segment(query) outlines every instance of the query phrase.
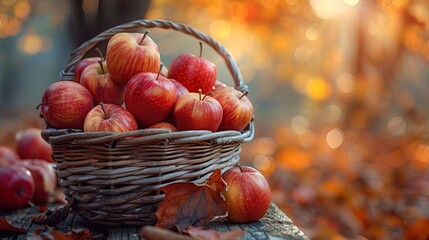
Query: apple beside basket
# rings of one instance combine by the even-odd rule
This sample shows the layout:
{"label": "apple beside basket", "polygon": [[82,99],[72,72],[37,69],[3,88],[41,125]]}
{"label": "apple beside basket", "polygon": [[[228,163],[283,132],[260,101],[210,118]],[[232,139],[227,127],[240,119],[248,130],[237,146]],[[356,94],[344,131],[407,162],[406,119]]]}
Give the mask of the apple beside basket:
{"label": "apple beside basket", "polygon": [[[42,136],[51,144],[57,172],[60,183],[68,200],[74,199],[74,210],[86,220],[94,224],[109,225],[139,225],[154,224],[156,220],[155,212],[160,202],[165,198],[160,188],[174,182],[188,182],[201,183],[209,177],[216,169],[220,169],[224,172],[239,162],[240,144],[251,141],[254,135],[253,118],[249,125],[242,131],[224,131],[216,132],[196,130],[188,131],[171,132],[165,129],[144,129],[122,133],[92,132],[84,132],[80,129],[59,129],[47,128],[42,131]],[[247,87],[244,83],[235,61],[227,50],[218,42],[211,37],[189,26],[165,20],[137,20],[114,27],[100,34],[84,43],[73,52],[68,63],[60,75],[61,80],[72,80],[74,67],[81,59],[101,41],[106,41],[118,32],[131,32],[142,28],[156,28],[171,29],[194,37],[208,44],[224,59],[234,81],[236,90],[247,91]]]}

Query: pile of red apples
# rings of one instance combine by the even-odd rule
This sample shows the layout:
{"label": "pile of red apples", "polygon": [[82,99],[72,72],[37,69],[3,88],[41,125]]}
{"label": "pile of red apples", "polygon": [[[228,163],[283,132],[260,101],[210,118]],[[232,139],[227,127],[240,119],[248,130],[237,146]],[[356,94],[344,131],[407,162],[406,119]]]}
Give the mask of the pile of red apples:
{"label": "pile of red apples", "polygon": [[41,129],[33,128],[29,128],[18,131],[16,135],[16,150],[6,146],[0,146],[0,211],[10,211],[25,207],[31,202],[35,204],[46,204],[56,199],[57,193],[61,191],[57,186],[57,177],[53,165],[51,145],[44,140],[41,135]]}
{"label": "pile of red apples", "polygon": [[253,117],[254,109],[245,92],[241,92],[232,87],[227,86],[217,79],[217,72],[215,64],[205,58],[201,57],[202,46],[200,42],[200,55],[196,56],[188,53],[183,53],[175,57],[167,68],[162,63],[158,46],[146,33],[119,33],[111,37],[108,43],[105,56],[100,51],[100,57],[85,57],[74,66],[74,81],[58,81],[50,85],[45,91],[40,106],[41,114],[48,127],[59,129],[82,129],[86,132],[114,132],[118,133],[147,128],[166,128],[171,131],[208,130],[212,132],[230,130],[242,131],[249,123]]}

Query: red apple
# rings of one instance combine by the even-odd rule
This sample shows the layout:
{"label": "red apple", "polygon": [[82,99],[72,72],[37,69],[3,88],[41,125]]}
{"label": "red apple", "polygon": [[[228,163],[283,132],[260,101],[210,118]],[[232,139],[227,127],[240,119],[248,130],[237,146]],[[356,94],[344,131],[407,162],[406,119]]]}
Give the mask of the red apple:
{"label": "red apple", "polygon": [[185,87],[179,82],[174,79],[169,79],[174,85],[176,88],[176,100],[185,94],[189,93],[189,90]]}
{"label": "red apple", "polygon": [[179,98],[176,103],[174,109],[174,119],[175,119],[177,128],[181,131],[186,130],[208,130],[213,132],[217,131],[222,119],[223,110],[219,102],[215,99],[207,95],[202,96],[202,93],[188,93]]}
{"label": "red apple", "polygon": [[144,73],[138,73],[131,78],[126,87],[125,94],[125,106],[134,116],[143,128],[162,121],[166,118],[173,106],[176,100],[176,89],[173,83],[169,79],[159,74],[146,72]]}
{"label": "red apple", "polygon": [[82,73],[80,79],[80,83],[90,91],[92,95],[94,102],[94,106],[101,102],[108,103],[112,103],[118,105],[122,105],[124,101],[124,92],[125,86],[115,81],[113,81],[108,70],[106,62],[101,61],[87,66]]}
{"label": "red apple", "polygon": [[[178,99],[185,94],[189,93],[189,92],[182,84],[177,81],[173,79],[170,79],[171,82],[175,85],[176,89],[176,102],[177,100]],[[174,125],[176,124],[174,118],[174,109],[172,109],[169,113],[165,121],[170,123]]]}
{"label": "red apple", "polygon": [[112,79],[124,85],[126,85],[132,76],[141,72],[158,72],[161,61],[157,44],[146,34],[136,33],[119,33],[114,35],[108,42],[107,49],[106,59]]}
{"label": "red apple", "polygon": [[218,80],[216,80],[215,85],[214,83],[213,89],[225,87],[226,87],[228,86],[224,83]]}
{"label": "red apple", "polygon": [[68,128],[83,129],[84,121],[86,115],[94,106],[91,93],[84,86],[72,81],[59,81],[50,85],[46,90],[43,96],[41,106],[41,115],[49,126],[52,127],[61,129]]}
{"label": "red apple", "polygon": [[225,130],[235,130],[240,131],[244,129],[250,122],[253,117],[254,111],[253,105],[246,96],[246,93],[243,93],[231,87],[221,87],[213,90],[213,97],[219,101],[222,106],[223,112],[223,118],[218,130],[220,131]]}
{"label": "red apple", "polygon": [[129,111],[122,107],[117,105],[111,104],[105,104],[101,103],[101,104],[93,108],[87,115],[85,119],[84,126],[84,132],[101,132],[99,131],[107,132],[115,132],[119,133],[124,132],[137,130],[138,126],[136,121],[134,117]]}
{"label": "red apple", "polygon": [[52,149],[51,145],[42,138],[41,133],[41,129],[35,128],[26,128],[28,129],[21,130],[16,133],[17,146],[16,150],[19,155],[21,159],[41,159],[48,162],[54,162],[52,158]]}
{"label": "red apple", "polygon": [[201,57],[202,49],[200,42],[200,56],[196,56],[191,54],[185,53],[181,54],[174,58],[170,64],[168,74],[168,78],[174,79],[181,83],[184,86],[191,92],[198,92],[198,88],[202,90],[202,93],[206,93],[211,91],[216,81],[217,76],[217,72],[216,67],[213,63],[206,59]]}
{"label": "red apple", "polygon": [[86,67],[91,64],[96,63],[102,59],[99,57],[87,57],[89,58],[84,58],[75,65],[74,72],[74,81],[78,83],[80,83],[80,80],[81,74]]}
{"label": "red apple", "polygon": [[256,221],[264,216],[270,207],[271,199],[271,192],[268,183],[263,175],[254,168],[246,166],[235,166],[223,173],[222,177],[228,185],[228,189],[225,195],[226,201],[228,204],[228,215],[227,219],[232,222],[239,223],[246,223]]}
{"label": "red apple", "polygon": [[6,166],[0,167],[0,210],[13,210],[21,208],[27,206],[29,201],[33,196],[35,192],[35,184],[32,176],[30,172],[25,168],[20,166],[12,165],[10,166]]}
{"label": "red apple", "polygon": [[161,62],[162,65],[164,66],[161,70],[161,75],[165,77],[168,77],[168,69],[169,68],[165,67],[165,64]]}
{"label": "red apple", "polygon": [[169,129],[171,133],[172,132],[177,132],[178,130],[175,126],[168,122],[161,122],[157,123],[148,127],[149,128],[158,128]]}
{"label": "red apple", "polygon": [[30,171],[34,181],[35,185],[35,190],[34,195],[31,202],[38,203],[47,203],[50,197],[52,197],[55,193],[57,185],[57,177],[55,171],[51,165],[45,161],[40,159],[24,159],[16,163],[17,166],[21,166],[25,168]]}
{"label": "red apple", "polygon": [[18,154],[14,151],[8,147],[4,146],[0,146],[0,167],[3,166],[13,165],[19,158]]}

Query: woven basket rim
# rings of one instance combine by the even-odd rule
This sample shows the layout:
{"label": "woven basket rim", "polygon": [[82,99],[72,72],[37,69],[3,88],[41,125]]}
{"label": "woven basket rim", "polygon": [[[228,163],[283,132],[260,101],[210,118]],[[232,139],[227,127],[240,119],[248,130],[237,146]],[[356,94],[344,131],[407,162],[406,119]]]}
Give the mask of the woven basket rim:
{"label": "woven basket rim", "polygon": [[233,56],[222,44],[209,35],[202,32],[188,25],[169,20],[157,19],[154,20],[145,19],[135,20],[130,22],[115,26],[101,33],[89,40],[83,43],[73,51],[65,67],[60,73],[60,80],[73,80],[73,71],[75,66],[85,55],[88,52],[96,46],[99,42],[107,40],[117,33],[126,32],[130,32],[142,28],[154,28],[169,29],[189,35],[198,39],[207,44],[221,56],[225,62],[230,73],[234,81],[235,88],[243,92],[248,92],[248,87],[244,82],[243,77]]}

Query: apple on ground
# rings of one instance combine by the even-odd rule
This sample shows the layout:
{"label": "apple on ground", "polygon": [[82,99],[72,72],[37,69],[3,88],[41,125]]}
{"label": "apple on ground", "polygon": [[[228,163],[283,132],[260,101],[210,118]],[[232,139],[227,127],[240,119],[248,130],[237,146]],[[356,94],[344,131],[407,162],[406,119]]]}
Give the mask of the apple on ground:
{"label": "apple on ground", "polygon": [[42,98],[41,109],[41,117],[43,117],[48,126],[60,129],[65,129],[69,128],[82,129],[84,124],[84,120],[87,114],[94,106],[92,95],[84,86],[72,81],[58,81],[52,84],[46,89]]}
{"label": "apple on ground", "polygon": [[87,115],[84,122],[84,132],[114,132],[118,133],[137,130],[138,129],[138,125],[133,115],[126,109],[120,106],[113,104],[104,103],[100,103],[100,105],[95,106]]}
{"label": "apple on ground", "polygon": [[126,86],[125,93],[125,106],[132,114],[143,128],[145,128],[154,124],[162,121],[166,118],[173,107],[176,100],[176,88],[172,82],[167,78],[157,73],[143,72],[145,73],[138,73],[132,77]]}
{"label": "apple on ground", "polygon": [[201,89],[203,93],[207,93],[211,91],[216,81],[217,75],[216,65],[205,58],[201,57],[202,53],[202,44],[200,41],[200,55],[196,56],[191,54],[185,53],[179,55],[172,60],[170,64],[168,74],[168,78],[173,79],[179,82],[189,90],[189,92],[198,92],[199,89]]}
{"label": "apple on ground", "polygon": [[227,130],[234,130],[241,131],[249,124],[253,117],[254,111],[253,105],[249,100],[246,95],[248,93],[243,93],[239,91],[232,87],[221,87],[213,90],[213,97],[219,101],[222,106],[223,112],[223,118],[218,130],[220,131]]}
{"label": "apple on ground", "polygon": [[41,133],[42,130],[37,128],[29,128],[18,131],[15,136],[17,142],[17,146],[16,150],[21,159],[41,159],[50,163],[54,162],[52,158],[52,149],[51,145],[42,138]]}
{"label": "apple on ground", "polygon": [[99,57],[87,57],[89,58],[84,58],[78,62],[75,66],[74,71],[74,81],[78,83],[80,83],[80,80],[81,74],[86,67],[91,64],[96,63],[101,60],[103,60]]}
{"label": "apple on ground", "polygon": [[83,71],[80,78],[80,83],[90,91],[92,95],[94,101],[94,105],[100,104],[100,102],[116,104],[117,105],[122,105],[124,101],[124,92],[125,86],[113,80],[108,70],[106,62],[100,60],[100,61],[87,66]]}
{"label": "apple on ground", "polygon": [[112,79],[125,86],[132,76],[141,72],[158,72],[161,61],[158,46],[147,34],[149,32],[145,32],[145,34],[137,33],[119,33],[114,35],[109,41],[107,47],[106,59]]}
{"label": "apple on ground", "polygon": [[148,127],[149,128],[161,128],[170,130],[170,132],[177,132],[178,130],[174,125],[168,122],[160,122],[158,123],[157,123]]}
{"label": "apple on ground", "polygon": [[176,124],[177,128],[181,131],[188,130],[208,130],[213,132],[217,131],[222,119],[223,112],[222,107],[216,99],[206,95],[203,96],[200,90],[200,93],[189,93],[184,95],[177,100],[174,109],[174,117]]}
{"label": "apple on ground", "polygon": [[251,167],[245,166],[234,166],[223,173],[222,177],[228,185],[228,189],[225,195],[226,201],[228,204],[228,215],[227,219],[232,222],[239,223],[247,223],[256,221],[264,216],[270,207],[271,199],[271,193],[269,185],[264,176],[257,170]]}
{"label": "apple on ground", "polygon": [[43,160],[39,159],[24,159],[16,163],[17,166],[23,167],[30,171],[34,181],[35,185],[35,190],[34,195],[31,202],[38,203],[48,203],[50,198],[54,195],[57,185],[57,177],[55,171],[52,166],[52,165]]}
{"label": "apple on ground", "polygon": [[30,172],[25,167],[15,165],[11,165],[7,166],[0,167],[0,210],[4,210],[8,211],[18,209],[27,206],[29,201],[33,196],[35,192],[35,184],[32,176]]}
{"label": "apple on ground", "polygon": [[20,158],[17,153],[10,148],[5,146],[0,146],[0,167],[3,166],[13,165],[16,161],[19,161],[19,157]]}

